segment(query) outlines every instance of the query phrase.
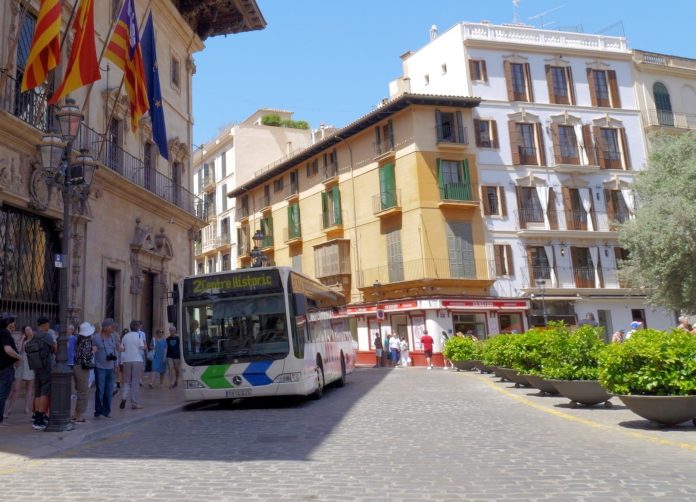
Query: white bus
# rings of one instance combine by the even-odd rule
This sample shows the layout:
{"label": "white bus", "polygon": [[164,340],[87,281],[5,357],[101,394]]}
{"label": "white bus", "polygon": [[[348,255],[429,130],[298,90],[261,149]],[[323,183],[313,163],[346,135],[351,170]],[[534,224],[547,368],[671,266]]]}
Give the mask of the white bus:
{"label": "white bus", "polygon": [[285,267],[262,267],[189,277],[184,279],[178,307],[182,355],[182,371],[186,401],[288,395],[309,395],[320,398],[326,385],[333,383],[343,387],[347,375],[354,370],[355,354],[347,318],[341,316],[338,307],[344,303],[343,296],[310,278]]}

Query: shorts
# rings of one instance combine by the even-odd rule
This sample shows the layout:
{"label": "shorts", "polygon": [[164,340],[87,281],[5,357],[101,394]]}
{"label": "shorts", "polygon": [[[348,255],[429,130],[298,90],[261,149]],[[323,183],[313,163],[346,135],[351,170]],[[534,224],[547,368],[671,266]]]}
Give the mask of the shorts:
{"label": "shorts", "polygon": [[433,357],[432,356],[432,350],[424,350],[423,353],[424,353],[424,357],[429,358]]}
{"label": "shorts", "polygon": [[382,349],[375,349],[375,353],[376,357],[382,357]]}
{"label": "shorts", "polygon": [[37,397],[49,396],[51,387],[51,375],[50,370],[34,370],[34,392],[35,392],[34,396]]}

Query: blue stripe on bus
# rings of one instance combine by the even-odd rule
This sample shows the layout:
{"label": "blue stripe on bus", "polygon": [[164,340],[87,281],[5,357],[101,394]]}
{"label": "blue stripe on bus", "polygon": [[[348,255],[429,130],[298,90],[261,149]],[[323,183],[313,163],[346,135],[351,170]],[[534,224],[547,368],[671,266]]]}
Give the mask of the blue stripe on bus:
{"label": "blue stripe on bus", "polygon": [[250,363],[242,374],[243,377],[253,386],[258,386],[271,384],[273,382],[266,373],[266,372],[274,361],[262,361]]}

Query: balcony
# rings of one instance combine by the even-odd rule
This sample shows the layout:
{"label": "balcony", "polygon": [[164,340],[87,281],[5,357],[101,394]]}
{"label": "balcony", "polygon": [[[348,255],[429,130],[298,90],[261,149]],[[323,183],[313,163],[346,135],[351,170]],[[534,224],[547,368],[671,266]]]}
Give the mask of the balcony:
{"label": "balcony", "polygon": [[227,248],[231,247],[232,243],[231,234],[228,232],[222,232],[218,238],[218,247],[221,248]]}
{"label": "balcony", "polygon": [[517,165],[539,165],[539,160],[537,157],[537,148],[535,147],[518,146],[518,150],[519,162]]}
{"label": "balcony", "polygon": [[257,206],[262,213],[269,212],[271,211],[271,200],[270,196],[268,196],[264,195],[264,196],[258,198],[257,201]]}
{"label": "balcony", "polygon": [[458,126],[454,127],[447,123],[443,124],[437,124],[436,129],[437,146],[445,149],[460,150],[465,149],[468,144],[467,129],[462,126]]}
{"label": "balcony", "polygon": [[650,53],[634,50],[634,54],[633,58],[636,63],[641,64],[654,65],[689,70],[696,70],[696,60],[687,58],[656,53]]}
{"label": "balcony", "polygon": [[322,230],[326,231],[330,231],[336,229],[343,229],[343,220],[342,216],[340,212],[326,211],[328,212],[324,212],[320,215],[321,221],[321,226]]}
{"label": "balcony", "polygon": [[202,254],[202,243],[200,242],[194,242],[194,255],[197,256],[201,254]]}
{"label": "balcony", "polygon": [[293,203],[299,201],[299,183],[293,182],[284,187],[283,193],[284,199],[288,201],[288,203]]}
{"label": "balcony", "polygon": [[336,161],[332,161],[321,170],[321,180],[323,184],[327,187],[333,186],[338,183],[338,165]]}
{"label": "balcony", "polygon": [[441,199],[438,205],[441,208],[448,208],[471,209],[478,208],[479,202],[474,194],[470,183],[445,183],[439,186],[440,199]]}
{"label": "balcony", "polygon": [[516,210],[516,214],[518,223],[517,227],[518,235],[525,237],[561,237],[565,239],[590,237],[597,238],[615,239],[619,224],[627,222],[630,217],[628,211],[620,211],[610,216],[606,212],[591,210],[589,215],[584,209],[556,210],[555,208],[549,211],[547,216],[548,224],[545,220],[541,208]]}
{"label": "balcony", "polygon": [[292,228],[288,227],[284,229],[284,242],[287,244],[292,244],[302,242],[302,237],[301,226],[299,225]]}
{"label": "balcony", "polygon": [[[397,283],[404,283],[402,287],[417,287],[415,283],[419,282],[442,287],[456,287],[466,280],[469,286],[486,286],[491,284],[496,278],[491,264],[485,260],[466,260],[455,262],[448,259],[435,259],[429,258],[394,263],[373,268],[362,269],[359,274],[359,288],[371,287],[377,281],[383,285]],[[422,295],[424,290],[420,290]]]}
{"label": "balcony", "polygon": [[[180,183],[145,165],[142,160],[130,154],[117,144],[112,142],[104,136],[82,122],[73,146],[74,150],[87,149],[101,165],[118,174],[125,179],[149,191],[167,202],[200,219],[205,219],[206,207],[202,199],[183,187]],[[45,90],[19,92],[19,82],[0,70],[0,108],[42,132],[47,132],[54,124],[55,110],[53,106],[45,106]]]}
{"label": "balcony", "polygon": [[554,144],[553,147],[554,154],[550,163],[558,173],[576,174],[587,174],[599,171],[598,150],[595,146],[588,149],[581,145],[573,146],[565,146]]}
{"label": "balcony", "polygon": [[210,175],[208,175],[203,178],[201,182],[201,188],[202,192],[206,192],[207,193],[215,190],[216,184],[216,182],[214,176]]}
{"label": "balcony", "polygon": [[[545,294],[576,294],[578,290],[586,289],[595,290],[603,290],[604,294],[608,290],[624,289],[626,286],[619,276],[618,269],[600,266],[596,274],[593,266],[556,266],[552,269],[547,266],[531,266],[523,272],[522,283],[522,289],[527,291],[536,293],[540,289],[536,283],[537,279],[545,279]],[[601,256],[600,261],[605,257]]]}
{"label": "balcony", "polygon": [[692,130],[696,129],[696,115],[664,110],[650,109],[643,112],[644,121],[646,128],[655,128],[668,127],[686,130]]}
{"label": "balcony", "polygon": [[206,215],[206,219],[209,223],[210,222],[216,221],[217,217],[216,206],[213,204],[208,204],[207,207]]}
{"label": "balcony", "polygon": [[212,253],[210,252],[216,251],[219,246],[219,237],[213,237],[213,238],[202,241],[202,248],[201,250],[202,254]]}
{"label": "balcony", "polygon": [[375,160],[383,160],[390,157],[394,156],[395,152],[393,140],[390,138],[382,141],[373,143],[374,152]]}
{"label": "balcony", "polygon": [[389,215],[401,213],[401,190],[388,190],[372,196],[372,200],[373,214],[382,217],[389,216]]}
{"label": "balcony", "polygon": [[249,217],[249,211],[248,207],[243,206],[239,206],[236,208],[235,217],[235,221],[238,222],[243,222],[243,221],[248,219]]}

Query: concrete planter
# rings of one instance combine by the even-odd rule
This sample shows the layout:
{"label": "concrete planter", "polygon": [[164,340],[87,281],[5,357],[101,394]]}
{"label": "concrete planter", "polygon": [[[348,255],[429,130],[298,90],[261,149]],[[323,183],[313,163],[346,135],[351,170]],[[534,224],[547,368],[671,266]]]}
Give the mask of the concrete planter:
{"label": "concrete planter", "polygon": [[696,425],[696,396],[660,396],[638,395],[618,395],[619,399],[634,413],[648,420],[655,425],[666,426],[675,425],[690,420]]}
{"label": "concrete planter", "polygon": [[459,371],[463,370],[465,371],[469,371],[475,368],[475,361],[472,360],[456,361],[453,360],[452,363],[455,368]]}
{"label": "concrete planter", "polygon": [[553,384],[539,376],[535,375],[523,375],[529,382],[532,386],[540,390],[541,393],[549,395],[558,395],[559,391],[555,387]]}
{"label": "concrete planter", "polygon": [[571,406],[576,407],[579,403],[588,406],[592,406],[604,402],[604,407],[611,407],[610,400],[612,396],[595,380],[549,380],[550,383],[565,397],[571,400]]}
{"label": "concrete planter", "polygon": [[508,381],[509,380],[505,375],[502,368],[496,366],[492,367],[494,375],[504,381]]}
{"label": "concrete planter", "polygon": [[500,368],[505,376],[505,378],[515,383],[515,387],[519,387],[522,386],[526,387],[530,387],[530,383],[521,375],[515,370],[510,368]]}

